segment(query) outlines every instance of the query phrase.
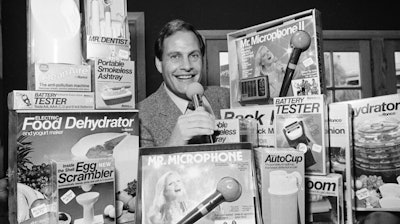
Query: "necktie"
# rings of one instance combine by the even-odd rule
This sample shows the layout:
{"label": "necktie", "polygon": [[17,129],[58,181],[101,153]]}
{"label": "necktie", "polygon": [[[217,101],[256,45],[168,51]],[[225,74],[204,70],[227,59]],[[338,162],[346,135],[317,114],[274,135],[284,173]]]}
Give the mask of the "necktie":
{"label": "necktie", "polygon": [[193,101],[189,101],[187,108],[187,110],[191,110],[194,111],[196,109],[194,104]]}

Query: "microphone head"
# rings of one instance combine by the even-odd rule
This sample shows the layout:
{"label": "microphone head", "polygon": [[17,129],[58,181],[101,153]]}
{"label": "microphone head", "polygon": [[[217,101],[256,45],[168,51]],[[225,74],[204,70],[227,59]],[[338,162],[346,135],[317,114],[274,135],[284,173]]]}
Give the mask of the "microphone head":
{"label": "microphone head", "polygon": [[220,193],[224,198],[226,202],[231,202],[235,201],[241,196],[242,190],[241,184],[235,179],[231,177],[224,177],[218,182],[216,191]]}
{"label": "microphone head", "polygon": [[192,82],[194,83],[189,84],[187,88],[186,95],[189,99],[193,99],[194,94],[195,95],[199,95],[202,96],[204,92],[204,88],[203,87],[200,83],[196,82]]}
{"label": "microphone head", "polygon": [[290,42],[293,48],[297,48],[303,50],[301,51],[305,51],[310,46],[311,42],[311,37],[306,31],[300,30],[296,32],[295,32],[291,38]]}

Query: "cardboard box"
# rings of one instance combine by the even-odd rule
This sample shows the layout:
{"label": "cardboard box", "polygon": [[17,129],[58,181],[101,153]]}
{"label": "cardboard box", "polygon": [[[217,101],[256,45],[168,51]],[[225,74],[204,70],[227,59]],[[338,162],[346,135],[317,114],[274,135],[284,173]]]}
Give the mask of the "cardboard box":
{"label": "cardboard box", "polygon": [[[65,159],[84,158],[96,158],[100,156],[113,156],[115,161],[116,177],[116,192],[118,201],[122,191],[131,192],[132,195],[136,193],[132,188],[137,179],[137,168],[139,141],[139,123],[137,110],[63,110],[14,110],[9,112],[9,160],[10,180],[9,215],[11,223],[22,223],[22,221],[44,221],[44,223],[54,223],[47,217],[36,217],[24,216],[30,205],[23,207],[19,205],[17,198],[21,196],[17,183],[26,185],[39,192],[44,190],[49,183],[50,157],[57,157]],[[125,211],[125,217],[131,217],[131,222],[134,218],[134,214]]]}
{"label": "cardboard box", "polygon": [[341,174],[332,173],[325,176],[318,176],[306,175],[305,179],[306,181],[306,187],[307,215],[307,223],[344,223],[344,212],[343,189],[343,180]]}
{"label": "cardboard box", "polygon": [[116,210],[115,189],[115,166],[113,157],[102,157],[104,158],[71,160],[55,159],[51,159],[51,164],[54,175],[52,178],[55,184],[54,189],[58,202],[57,211],[62,221],[77,223],[105,223],[109,224],[116,223],[116,217],[122,214],[122,202],[118,203],[121,207]]}
{"label": "cardboard box", "polygon": [[[295,14],[261,24],[246,28],[227,34],[229,59],[230,89],[231,100],[230,104],[232,108],[244,106],[252,104],[273,104],[273,98],[280,96],[281,86],[288,88],[288,93],[282,96],[312,95],[325,93],[325,82],[322,43],[322,36],[321,17],[319,11],[315,9],[312,9]],[[289,60],[293,55],[297,55],[298,61],[294,60]],[[282,84],[286,75],[287,81],[283,86]],[[308,48],[303,46],[309,43]],[[292,79],[288,78],[293,75]]]}
{"label": "cardboard box", "polygon": [[256,167],[257,172],[258,188],[260,193],[263,221],[264,224],[299,223],[305,224],[305,212],[304,163],[304,153],[291,149],[273,149],[260,147],[255,149]]}
{"label": "cardboard box", "polygon": [[96,109],[135,109],[135,65],[134,61],[127,61],[103,59],[96,59],[91,63],[94,63],[94,79],[95,105]]}
{"label": "cardboard box", "polygon": [[44,91],[81,92],[92,92],[91,74],[91,70],[90,65],[78,65],[66,64],[44,63],[36,63],[32,65],[33,67],[33,72],[28,74],[28,90]]}
{"label": "cardboard box", "polygon": [[358,211],[400,211],[400,198],[399,200],[400,191],[399,179],[400,171],[400,94],[391,94],[387,95],[355,100],[345,101],[351,105],[354,112],[353,124],[354,136],[354,162],[356,202],[355,204]]}
{"label": "cardboard box", "polygon": [[250,142],[254,146],[258,146],[257,123],[255,119],[249,118],[247,119],[218,119],[214,122],[216,122],[216,129],[214,132],[213,139],[214,137],[217,143],[229,143]]}
{"label": "cardboard box", "polygon": [[257,105],[255,106],[248,106],[240,108],[221,109],[220,113],[222,119],[232,119],[236,118],[241,119],[252,118],[257,121],[258,137],[258,146],[263,147],[273,148],[275,144],[274,119],[274,109],[273,105]]}
{"label": "cardboard box", "polygon": [[127,15],[127,1],[125,0],[104,1],[98,0],[84,0],[84,8],[83,12],[85,28],[83,31],[84,58],[87,60],[91,59],[100,58],[119,60],[130,60],[130,38]]}
{"label": "cardboard box", "polygon": [[[214,224],[227,223],[239,223],[254,224],[261,223],[261,219],[259,207],[259,201],[255,177],[255,167],[252,148],[250,143],[232,143],[228,144],[210,144],[192,145],[177,147],[164,147],[144,148],[140,149],[139,167],[138,206],[136,223],[141,224],[148,223],[148,220],[159,221],[157,217],[161,218],[163,223],[210,223]],[[181,206],[173,206],[177,201]],[[189,217],[195,217],[200,219],[187,219]]]}
{"label": "cardboard box", "polygon": [[14,90],[8,94],[8,110],[43,109],[89,109],[87,110],[94,109],[94,93],[90,92],[62,92],[36,91],[18,90]]}
{"label": "cardboard box", "polygon": [[328,149],[329,145],[328,130],[328,126],[327,107],[324,95],[314,95],[310,96],[278,97],[274,98],[275,123],[276,141],[276,148],[294,148],[305,153],[305,165],[307,174],[326,175],[329,171],[329,160]]}
{"label": "cardboard box", "polygon": [[331,172],[341,174],[343,177],[343,184],[345,208],[345,219],[346,223],[356,223],[355,214],[355,195],[353,187],[354,183],[353,144],[352,115],[352,109],[350,105],[346,103],[332,103],[328,105],[329,115],[329,140],[330,146],[329,148],[330,154]]}

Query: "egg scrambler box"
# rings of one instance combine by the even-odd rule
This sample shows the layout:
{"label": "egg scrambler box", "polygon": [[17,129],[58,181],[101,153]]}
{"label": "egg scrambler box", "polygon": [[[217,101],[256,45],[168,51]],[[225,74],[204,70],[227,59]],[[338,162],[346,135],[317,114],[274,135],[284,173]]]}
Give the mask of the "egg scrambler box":
{"label": "egg scrambler box", "polygon": [[10,110],[29,109],[89,109],[94,109],[94,93],[90,92],[60,92],[38,91],[14,90],[8,94],[8,107]]}
{"label": "egg scrambler box", "polygon": [[321,224],[326,223],[344,223],[344,210],[343,187],[343,180],[341,174],[331,173],[325,176],[308,175],[307,174],[305,178],[306,182],[305,184],[306,188],[306,199],[307,223],[317,223]]}
{"label": "egg scrambler box", "polygon": [[28,90],[43,91],[51,91],[74,92],[88,92],[92,91],[91,78],[91,70],[90,65],[83,64],[81,65],[66,64],[56,63],[34,63],[33,65],[32,72],[29,72],[28,77]]}
{"label": "egg scrambler box", "polygon": [[255,155],[258,187],[260,195],[263,223],[268,224],[295,223],[305,224],[305,199],[304,176],[304,153],[290,148],[280,148],[276,149],[257,147],[259,148],[255,148]]}
{"label": "egg scrambler box", "polygon": [[400,211],[400,187],[399,183],[400,169],[400,93],[386,95],[347,101],[345,103],[350,104],[354,112],[353,120],[354,140],[353,146],[354,148],[355,196],[355,206],[357,211]]}
{"label": "egg scrambler box", "polygon": [[275,143],[274,121],[274,109],[273,105],[257,105],[253,106],[249,106],[238,108],[221,109],[220,113],[222,119],[235,119],[233,118],[242,119],[251,118],[256,120],[257,124],[257,130],[258,146],[263,147],[273,148]]}
{"label": "egg scrambler box", "polygon": [[[107,224],[115,224],[118,216],[122,211],[122,207],[116,211],[115,204],[115,166],[113,156],[100,158],[72,160],[51,159],[52,176],[54,185],[53,188],[58,199],[58,203],[57,210],[61,221],[69,221],[78,224],[92,223]],[[110,216],[110,212],[115,214]]]}
{"label": "egg scrambler box", "polygon": [[101,0],[84,0],[83,3],[84,11],[83,9],[84,25],[83,33],[84,57],[88,60],[98,58],[104,58],[122,60],[129,60],[130,56],[130,38],[127,15],[127,0],[115,0],[111,1]]}
{"label": "egg scrambler box", "polygon": [[[135,185],[137,178],[137,166],[139,142],[139,123],[138,110],[9,110],[9,145],[8,149],[10,177],[9,217],[11,223],[22,223],[26,221],[37,221],[41,220],[45,223],[56,223],[46,217],[29,215],[32,204],[22,200],[16,200],[27,192],[35,192],[36,198],[41,198],[46,191],[47,187],[50,183],[50,162],[48,158],[61,158],[66,160],[81,159],[90,159],[105,156],[113,156],[115,163],[115,192],[117,200],[124,200],[123,196],[132,197],[136,194]],[[134,220],[134,213],[124,210],[123,214],[119,220]],[[23,184],[25,188],[19,187]],[[30,189],[25,191],[21,189]]]}
{"label": "egg scrambler box", "polygon": [[353,188],[354,182],[354,177],[353,142],[352,117],[352,109],[350,105],[346,103],[331,103],[328,105],[329,115],[329,141],[330,145],[329,148],[330,154],[331,172],[341,174],[343,177],[343,184],[345,208],[345,222],[350,224],[352,223],[356,223],[355,216],[355,193]]}
{"label": "egg scrambler box", "polygon": [[94,77],[95,107],[97,109],[131,109],[135,108],[135,65],[134,61],[102,59],[98,58],[90,63],[94,63]]}
{"label": "egg scrambler box", "polygon": [[327,107],[324,94],[319,95],[302,96],[284,97],[278,97],[274,98],[275,123],[276,141],[276,148],[294,148],[305,153],[305,161],[306,173],[309,174],[326,175],[329,171],[329,157],[328,153],[329,139],[327,134],[328,132],[328,126]]}

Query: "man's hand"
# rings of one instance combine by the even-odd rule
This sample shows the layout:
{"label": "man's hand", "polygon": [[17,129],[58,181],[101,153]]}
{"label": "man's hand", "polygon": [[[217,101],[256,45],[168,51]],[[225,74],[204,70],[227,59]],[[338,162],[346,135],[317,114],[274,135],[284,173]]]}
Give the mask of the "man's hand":
{"label": "man's hand", "polygon": [[189,111],[179,117],[172,133],[168,141],[166,146],[173,146],[186,145],[190,139],[191,139],[195,136],[206,135],[211,135],[214,133],[215,125],[215,117],[209,113],[205,111],[204,107],[199,107],[194,111]]}

